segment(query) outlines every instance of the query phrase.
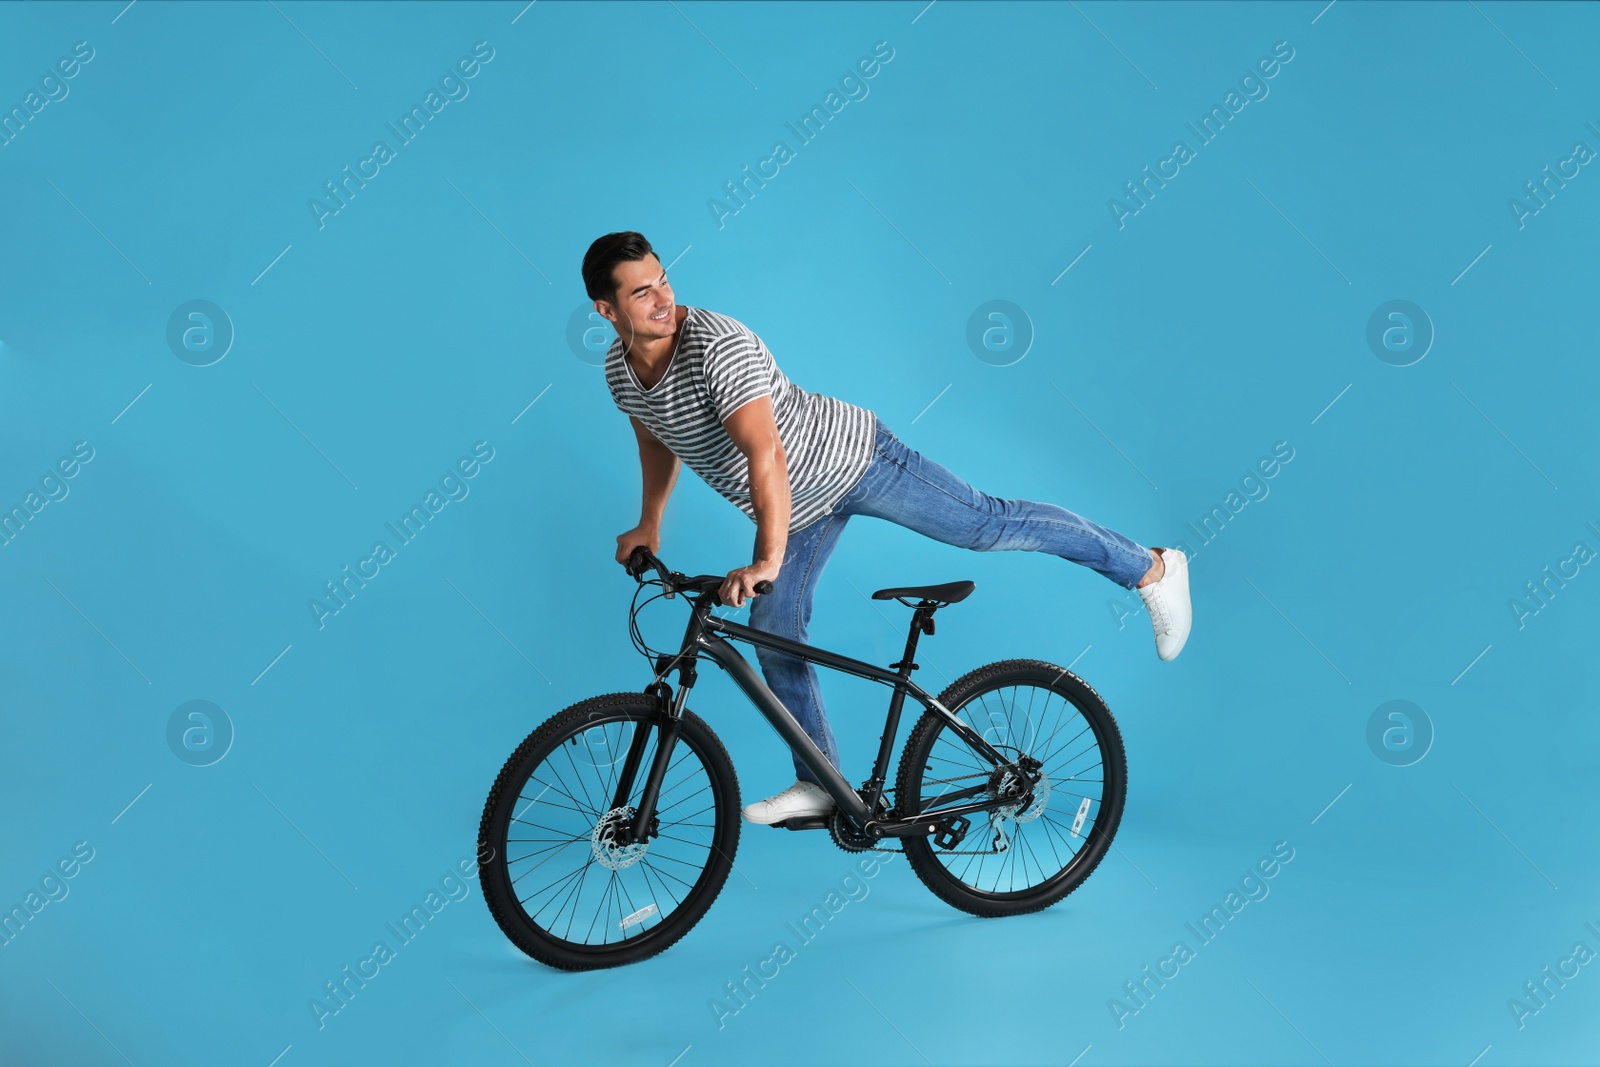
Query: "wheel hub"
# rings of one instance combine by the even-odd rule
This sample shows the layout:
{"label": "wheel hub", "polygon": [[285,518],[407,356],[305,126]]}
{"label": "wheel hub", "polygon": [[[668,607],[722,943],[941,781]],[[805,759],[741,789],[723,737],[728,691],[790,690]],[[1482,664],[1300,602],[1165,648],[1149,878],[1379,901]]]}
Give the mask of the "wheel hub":
{"label": "wheel hub", "polygon": [[[996,815],[1013,820],[1018,823],[1025,823],[1036,819],[1047,805],[1050,794],[1050,783],[1047,775],[1037,769],[1037,778],[1032,787],[1032,800],[1025,806],[1019,803],[998,806],[992,810]],[[1009,768],[1002,768],[990,779],[989,790],[991,796],[998,797],[1026,787],[1026,780]]]}
{"label": "wheel hub", "polygon": [[603,866],[614,871],[626,869],[638,863],[645,855],[648,849],[648,842],[632,842],[626,840],[627,831],[637,813],[631,805],[611,809],[600,818],[592,834],[592,851],[595,859]]}

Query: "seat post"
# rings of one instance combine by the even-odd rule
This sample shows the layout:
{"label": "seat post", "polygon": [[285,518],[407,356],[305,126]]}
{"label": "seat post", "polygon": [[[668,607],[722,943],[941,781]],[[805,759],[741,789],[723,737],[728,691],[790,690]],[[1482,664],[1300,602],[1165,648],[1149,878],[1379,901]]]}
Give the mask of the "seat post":
{"label": "seat post", "polygon": [[937,606],[924,600],[916,606],[912,618],[902,661],[888,665],[899,670],[902,676],[909,678],[911,670],[919,666],[913,662],[920,632],[932,633],[932,615]]}
{"label": "seat post", "polygon": [[[872,777],[868,780],[864,793],[869,809],[876,814],[878,801],[886,781],[888,764],[904,702],[905,689],[897,684],[892,694]],[[914,660],[920,632],[932,633],[932,615],[939,605],[925,600],[915,607],[902,661],[888,665],[898,670],[901,679],[909,680],[912,671],[918,667]]]}

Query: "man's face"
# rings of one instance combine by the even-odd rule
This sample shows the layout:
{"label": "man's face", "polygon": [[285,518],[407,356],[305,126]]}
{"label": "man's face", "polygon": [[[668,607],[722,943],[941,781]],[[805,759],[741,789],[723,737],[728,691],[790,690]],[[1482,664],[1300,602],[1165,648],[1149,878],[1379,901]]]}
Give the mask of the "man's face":
{"label": "man's face", "polygon": [[614,302],[596,301],[596,308],[602,316],[612,322],[625,343],[631,346],[635,339],[660,339],[672,337],[677,329],[674,294],[668,282],[666,272],[655,255],[651,254],[640,260],[622,260],[612,270],[617,284]]}

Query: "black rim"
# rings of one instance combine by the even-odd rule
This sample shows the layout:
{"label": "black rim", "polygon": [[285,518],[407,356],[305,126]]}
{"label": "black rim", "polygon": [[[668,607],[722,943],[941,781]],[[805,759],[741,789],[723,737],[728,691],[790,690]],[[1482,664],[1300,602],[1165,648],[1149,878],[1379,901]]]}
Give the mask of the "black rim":
{"label": "black rim", "polygon": [[[1107,783],[1107,761],[1093,721],[1068,696],[1041,683],[1019,682],[990,688],[968,700],[955,714],[1006,756],[1030,756],[1041,763],[1049,794],[1023,809],[1001,814],[997,824],[988,813],[974,814],[965,839],[949,850],[928,842],[930,851],[949,875],[976,893],[999,897],[1030,894],[1067,875],[1087,849],[1106,817],[1104,803],[1116,803]],[[945,793],[986,784],[995,772],[944,724],[934,736],[920,771],[923,810],[936,805]],[[996,848],[996,831],[1004,835],[1003,848]]]}
{"label": "black rim", "polygon": [[[504,871],[510,894],[529,923],[546,936],[577,949],[601,949],[639,942],[657,929],[693,895],[711,865],[717,832],[716,787],[689,731],[681,733],[662,784],[656,811],[659,833],[641,849],[607,841],[607,830],[635,809],[660,734],[647,724],[620,717],[609,721],[594,721],[549,749],[521,785],[511,809],[504,837]],[[612,808],[621,767],[637,729],[651,730],[627,804],[617,811]]]}

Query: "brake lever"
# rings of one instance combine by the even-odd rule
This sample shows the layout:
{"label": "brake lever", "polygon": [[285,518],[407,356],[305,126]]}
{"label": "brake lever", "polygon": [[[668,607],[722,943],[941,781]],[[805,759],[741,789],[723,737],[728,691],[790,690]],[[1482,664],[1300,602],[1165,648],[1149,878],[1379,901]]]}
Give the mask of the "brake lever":
{"label": "brake lever", "polygon": [[[667,580],[669,573],[648,549],[641,545],[636,547],[625,564],[625,571],[642,585],[644,581],[643,575],[649,570],[654,569],[663,580]],[[638,556],[638,570],[634,571],[633,562]]]}

